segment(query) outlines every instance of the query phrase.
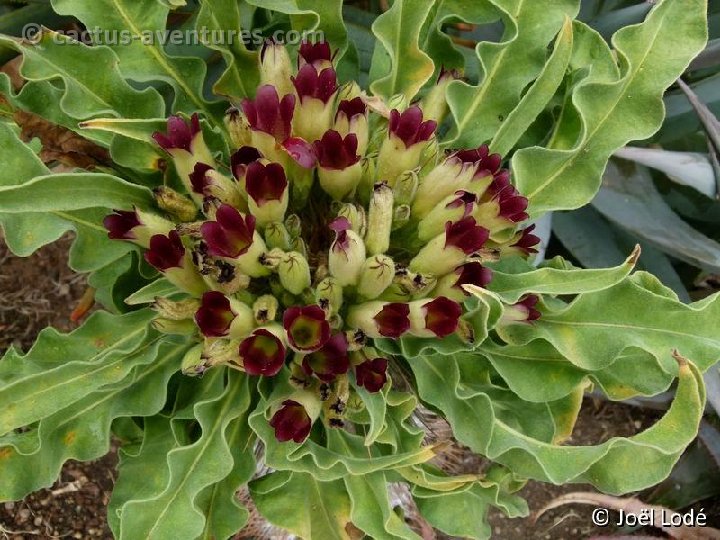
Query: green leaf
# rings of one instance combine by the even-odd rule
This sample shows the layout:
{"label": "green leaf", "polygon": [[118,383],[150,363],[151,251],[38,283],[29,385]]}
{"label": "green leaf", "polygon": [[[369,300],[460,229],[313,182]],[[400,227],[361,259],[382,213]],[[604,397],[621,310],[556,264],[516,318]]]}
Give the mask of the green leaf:
{"label": "green leaf", "polygon": [[88,46],[46,29],[33,42],[14,39],[6,36],[0,36],[0,44],[5,44],[22,53],[24,58],[21,73],[27,80],[36,81],[61,79],[65,87],[65,92],[60,102],[61,109],[75,119],[84,119],[98,115],[112,115],[129,118],[142,118],[163,116],[165,108],[162,98],[155,89],[149,88],[139,91],[128,84],[118,71],[118,57],[110,48],[103,46]]}
{"label": "green leaf", "polygon": [[[28,425],[49,415],[59,408],[68,406],[83,398],[88,392],[124,379],[133,367],[152,361],[156,355],[156,340],[138,348],[148,336],[148,324],[155,314],[148,311],[140,311],[124,316],[114,316],[103,313],[94,316],[80,329],[70,334],[62,335],[51,329],[44,330],[35,345],[25,357],[18,357],[17,366],[27,366],[31,369],[20,367],[0,389],[0,399],[5,403],[3,415],[0,419],[0,434]],[[33,363],[38,357],[46,367],[38,372]],[[0,378],[10,368],[3,364]]]}
{"label": "green leaf", "polygon": [[136,291],[125,299],[125,303],[132,306],[144,304],[153,302],[156,296],[167,297],[171,297],[181,292],[178,288],[166,279],[162,277]]}
{"label": "green leaf", "polygon": [[[472,391],[473,383],[462,375],[456,362],[450,357],[418,357],[409,362],[416,378],[421,399],[443,411],[451,425],[456,438],[476,452],[507,466],[518,475],[558,484],[570,482],[590,483],[602,491],[617,494],[638,490],[656,483],[668,474],[686,446],[694,439],[704,406],[705,395],[701,375],[693,365],[682,359],[679,371],[679,382],[675,399],[669,410],[654,426],[639,434],[628,438],[614,437],[600,445],[576,447],[555,445],[536,438],[501,419],[497,414],[503,411],[491,396],[479,388]],[[519,409],[515,414],[529,416],[529,412]]]}
{"label": "green leaf", "polygon": [[547,340],[566,358],[575,365],[584,369],[597,370],[607,366],[628,347],[635,347],[654,355],[668,373],[675,373],[674,364],[668,354],[676,348],[684,355],[697,359],[698,366],[703,370],[714,364],[720,356],[720,344],[716,322],[720,316],[720,296],[715,295],[688,305],[679,302],[672,291],[663,287],[654,277],[643,272],[639,272],[615,285],[600,291],[582,294],[563,308],[543,310],[543,316],[532,324],[515,324],[496,328],[502,338],[512,344],[521,345],[539,338]]}
{"label": "green leaf", "polygon": [[173,110],[189,113],[203,112],[207,118],[214,118],[220,125],[225,106],[222,102],[208,103],[203,96],[203,85],[207,69],[204,60],[194,57],[180,57],[168,56],[159,38],[166,34],[169,8],[154,0],[100,0],[90,3],[80,0],[51,0],[55,11],[64,15],[73,15],[82,21],[87,28],[100,28],[104,31],[118,33],[119,38],[110,47],[117,55],[121,72],[125,77],[140,82],[162,81],[170,85],[175,93]]}
{"label": "green leaf", "polygon": [[563,26],[556,39],[554,49],[545,66],[535,81],[522,98],[517,106],[503,122],[490,143],[491,151],[504,156],[512,150],[518,141],[548,104],[561,84],[571,56],[573,39],[571,19],[566,18]]}
{"label": "green leaf", "polygon": [[431,77],[435,69],[432,59],[419,48],[421,29],[425,24],[435,0],[396,0],[390,9],[377,18],[371,27],[378,40],[374,54],[370,88],[373,94],[389,98],[400,93],[408,104],[422,87]]}
{"label": "green leaf", "polygon": [[[39,425],[31,430],[15,436],[9,435],[0,439],[0,465],[4,473],[0,476],[0,500],[18,500],[33,491],[52,485],[59,476],[62,464],[68,459],[87,460],[97,459],[108,452],[110,444],[110,426],[115,418],[155,415],[165,403],[167,383],[171,375],[179,369],[180,362],[187,345],[166,339],[160,346],[157,357],[152,363],[136,367],[129,376],[117,383],[83,395],[82,399],[67,407],[53,410],[52,414],[40,420]],[[66,361],[64,357],[49,359],[59,364]],[[0,366],[9,361],[5,357]]]}
{"label": "green leaf", "polygon": [[537,2],[530,0],[491,0],[501,13],[505,29],[501,43],[482,42],[477,45],[476,52],[480,63],[482,77],[479,86],[471,86],[460,81],[451,83],[446,94],[455,124],[444,144],[454,148],[476,147],[489,139],[499,130],[502,123],[520,102],[522,93],[528,84],[538,77],[546,62],[547,45],[560,30],[566,17],[574,18],[578,10],[578,0],[555,0],[551,2]]}
{"label": "green leaf", "polygon": [[282,471],[271,473],[250,483],[250,491],[253,501],[262,515],[271,523],[306,539],[317,538],[325,540],[350,540],[345,528],[350,522],[351,505],[342,480],[323,482],[319,481],[312,475],[295,472]]}
{"label": "green leaf", "polygon": [[68,211],[99,207],[118,209],[130,209],[134,206],[148,209],[153,203],[152,193],[149,189],[108,174],[96,173],[65,173],[37,177],[18,186],[8,186],[0,188],[0,212],[13,213]]}
{"label": "green leaf", "polygon": [[619,266],[613,268],[597,269],[559,268],[547,267],[520,273],[504,272],[493,266],[493,279],[487,288],[501,297],[505,302],[514,303],[527,293],[548,294],[556,295],[573,294],[602,290],[617,284],[630,274],[640,256],[640,248],[636,247],[632,254]]}
{"label": "green leaf", "polygon": [[[219,395],[206,395],[196,402],[194,410],[202,432],[199,438],[193,443],[173,449],[167,454],[168,481],[161,491],[143,499],[133,499],[123,504],[120,517],[120,538],[195,538],[202,534],[207,517],[196,505],[196,500],[202,491],[232,474],[234,463],[233,454],[229,445],[229,427],[232,422],[244,416],[250,403],[248,377],[233,371],[228,374],[228,381]],[[215,370],[211,377],[225,377],[224,370]]]}
{"label": "green leaf", "polygon": [[[201,3],[195,28],[199,32],[207,29],[211,38],[205,45],[221,53],[226,64],[227,68],[212,88],[216,94],[230,97],[237,99],[254,96],[255,90],[259,82],[257,52],[251,52],[245,46],[241,32],[250,30],[242,28],[241,9],[247,9],[244,3],[231,0],[215,0],[211,2],[205,2]],[[226,36],[224,40],[217,40],[214,35]]]}
{"label": "green leaf", "polygon": [[552,210],[577,208],[588,202],[599,188],[601,174],[610,155],[629,141],[650,137],[660,127],[664,113],[662,93],[683,71],[692,59],[703,47],[707,38],[706,17],[707,2],[703,0],[662,0],[651,12],[644,23],[624,28],[612,37],[622,71],[621,79],[576,84],[573,91],[572,101],[581,120],[582,128],[579,140],[569,149],[552,149],[536,147],[518,151],[513,158],[512,165],[518,189],[530,199],[530,211],[535,215]]}

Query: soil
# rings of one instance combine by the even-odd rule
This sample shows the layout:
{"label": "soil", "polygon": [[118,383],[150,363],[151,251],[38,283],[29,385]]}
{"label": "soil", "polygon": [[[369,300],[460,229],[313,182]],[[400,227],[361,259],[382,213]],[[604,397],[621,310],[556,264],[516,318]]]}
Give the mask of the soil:
{"label": "soil", "polygon": [[[0,539],[22,540],[71,538],[86,539],[112,539],[106,523],[105,514],[115,476],[116,455],[114,451],[98,460],[84,463],[68,461],[54,486],[30,495],[22,501],[0,504]],[[29,347],[40,329],[48,325],[67,331],[78,325],[70,320],[70,314],[85,290],[85,278],[73,274],[66,266],[66,253],[71,241],[68,236],[52,245],[47,246],[29,258],[20,259],[11,255],[0,239],[0,353],[11,344],[24,350]],[[548,540],[598,537],[612,534],[614,530],[593,528],[591,518],[592,506],[568,505],[547,512],[534,523],[531,519],[507,519],[499,511],[491,510],[490,517],[494,538],[502,540],[539,539]],[[571,442],[575,444],[596,444],[616,435],[627,436],[647,428],[657,419],[658,413],[619,404],[586,399]],[[535,512],[559,495],[575,491],[594,491],[591,487],[582,485],[558,486],[529,482],[520,494],[528,500],[531,512]],[[711,526],[720,527],[720,499],[696,504],[695,509],[704,509]],[[465,460],[464,468],[478,468],[480,461]],[[643,530],[641,534],[662,537],[657,531]],[[437,539],[449,537],[437,534]]]}

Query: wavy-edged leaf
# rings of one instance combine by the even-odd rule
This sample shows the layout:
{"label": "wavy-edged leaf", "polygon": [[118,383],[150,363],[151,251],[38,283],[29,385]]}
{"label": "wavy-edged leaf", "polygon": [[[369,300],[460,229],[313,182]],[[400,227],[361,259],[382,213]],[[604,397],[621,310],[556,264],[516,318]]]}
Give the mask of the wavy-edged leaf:
{"label": "wavy-edged leaf", "polygon": [[209,118],[214,118],[220,125],[225,105],[219,102],[209,103],[203,96],[203,86],[207,69],[204,61],[196,57],[177,57],[168,55],[162,44],[162,39],[166,32],[169,8],[156,0],[97,0],[91,3],[81,0],[52,0],[53,9],[60,14],[75,16],[83,22],[87,28],[99,28],[109,32],[116,32],[119,37],[110,47],[118,57],[120,71],[125,77],[140,82],[162,81],[170,85],[175,93],[173,110],[189,113],[202,112]]}
{"label": "wavy-edged leaf", "polygon": [[[12,366],[2,365],[2,375],[14,367],[15,371],[10,378],[3,377],[4,384],[0,390],[0,398],[4,404],[0,425],[0,434],[28,425],[47,416],[59,408],[66,407],[83,398],[88,392],[123,379],[133,367],[152,361],[156,353],[156,346],[149,343],[139,346],[148,338],[149,322],[155,315],[148,311],[139,311],[123,316],[114,316],[104,313],[92,317],[81,329],[64,336],[51,329],[42,332],[37,342],[25,357],[17,357]],[[38,372],[36,360],[45,368]]]}
{"label": "wavy-edged leaf", "polygon": [[373,63],[370,74],[371,80],[370,88],[373,94],[389,98],[400,93],[408,103],[430,78],[435,70],[433,60],[418,47],[421,31],[435,2],[434,0],[396,0],[390,9],[378,17],[372,25],[372,30],[378,40],[373,58]]}
{"label": "wavy-edged leaf", "polygon": [[674,364],[669,357],[669,351],[676,349],[696,359],[697,364],[703,371],[720,359],[720,339],[717,332],[717,322],[720,316],[720,296],[716,295],[688,305],[679,302],[672,291],[661,286],[654,276],[642,272],[638,273],[605,290],[582,294],[565,307],[545,310],[541,318],[531,324],[513,324],[496,330],[510,344],[521,345],[540,338],[550,342],[565,358],[582,369],[596,370],[606,367],[628,347],[636,347],[655,356],[667,372],[674,373]]}
{"label": "wavy-edged leaf", "polygon": [[504,156],[508,154],[551,100],[563,80],[571,55],[573,47],[572,21],[567,17],[555,41],[554,49],[539,75],[517,105],[508,116],[494,135],[490,145],[491,151]]}
{"label": "wavy-edged leaf", "polygon": [[656,483],[666,477],[686,446],[694,439],[704,406],[705,395],[701,375],[692,364],[682,360],[679,370],[679,382],[675,399],[667,413],[654,426],[639,434],[628,438],[614,437],[600,445],[576,447],[555,445],[538,439],[509,425],[498,417],[500,410],[497,403],[481,390],[458,392],[472,382],[463,378],[456,362],[450,357],[418,357],[409,362],[416,378],[421,399],[443,411],[451,425],[457,439],[475,451],[507,466],[519,475],[557,484],[572,482],[587,482],[606,492],[616,494],[638,490]]}
{"label": "wavy-edged leaf", "polygon": [[171,297],[181,292],[176,286],[171,283],[165,278],[162,277],[136,291],[125,299],[126,304],[134,306],[153,302],[156,296],[167,297]]}
{"label": "wavy-edged leaf", "polygon": [[575,0],[554,0],[550,2],[536,2],[532,0],[490,0],[501,12],[505,30],[501,43],[483,42],[477,45],[476,51],[481,67],[481,82],[477,87],[458,81],[451,83],[446,94],[455,125],[444,144],[453,147],[475,147],[491,138],[520,101],[522,92],[528,84],[536,78],[545,65],[547,46],[560,30],[566,17],[574,18],[578,11],[579,2]]}
{"label": "wavy-edged leaf", "polygon": [[324,540],[350,540],[346,527],[350,522],[351,505],[342,480],[326,482],[320,481],[311,475],[296,472],[280,471],[268,474],[250,483],[250,491],[253,501],[262,515],[271,523],[287,530],[303,538],[320,538]]}
{"label": "wavy-edged leaf", "polygon": [[583,269],[571,267],[556,268],[548,267],[523,272],[503,271],[497,267],[493,267],[493,278],[487,288],[498,295],[505,301],[509,303],[515,303],[524,295],[528,293],[549,294],[557,295],[574,294],[602,290],[618,283],[631,273],[640,255],[640,248],[636,247],[632,254],[626,259],[624,263],[616,267],[600,269]]}
{"label": "wavy-edged leaf", "polygon": [[[196,418],[202,430],[200,437],[193,443],[173,449],[167,454],[168,481],[161,491],[143,499],[132,499],[122,506],[120,521],[121,538],[195,538],[202,534],[207,516],[196,506],[196,499],[203,490],[227,477],[232,471],[234,462],[228,439],[228,425],[245,414],[250,403],[250,395],[247,376],[231,371],[228,375],[228,381],[219,395],[206,395],[196,402],[194,409]],[[224,371],[217,370],[211,377],[225,377]]]}
{"label": "wavy-edged leaf", "polygon": [[[87,460],[95,459],[107,453],[110,445],[110,426],[114,419],[123,417],[155,415],[165,403],[167,382],[172,374],[177,371],[184,351],[188,346],[181,342],[168,340],[161,344],[154,362],[136,367],[131,374],[120,382],[84,395],[82,399],[42,419],[37,428],[14,437],[7,436],[0,439],[0,465],[4,471],[0,478],[0,500],[19,500],[32,491],[49,486],[57,479],[63,463],[68,459]],[[57,358],[54,362],[61,362],[65,359]]]}
{"label": "wavy-edged leaf", "polygon": [[530,199],[530,210],[535,215],[552,210],[577,208],[588,202],[599,188],[601,175],[611,154],[629,141],[649,137],[659,129],[664,115],[662,96],[664,91],[683,71],[692,59],[703,47],[707,39],[706,16],[707,0],[664,0],[657,4],[642,24],[623,28],[614,35],[612,42],[615,47],[622,71],[621,79],[576,84],[573,92],[572,101],[581,119],[582,127],[580,138],[571,149],[551,149],[536,147],[519,150],[513,158],[512,165],[518,189]]}

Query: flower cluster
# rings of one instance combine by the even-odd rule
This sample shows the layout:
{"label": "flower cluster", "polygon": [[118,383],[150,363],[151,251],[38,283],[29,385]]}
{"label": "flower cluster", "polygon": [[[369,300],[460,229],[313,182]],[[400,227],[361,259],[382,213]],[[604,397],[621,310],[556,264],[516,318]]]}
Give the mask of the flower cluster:
{"label": "flower cluster", "polygon": [[[262,81],[254,97],[229,110],[225,124],[234,153],[225,157],[207,147],[199,116],[169,118],[166,133],[155,133],[154,140],[171,158],[179,183],[155,189],[158,211],[116,211],[104,221],[111,238],[132,241],[145,248],[144,258],[188,297],[181,300],[156,298],[156,328],[169,332],[195,332],[200,343],[185,357],[183,372],[197,376],[213,366],[227,365],[259,377],[283,377],[297,391],[282,402],[269,420],[278,440],[302,442],[320,417],[328,426],[342,426],[345,406],[353,391],[380,392],[388,383],[392,360],[377,352],[375,339],[473,339],[470,325],[465,320],[466,285],[485,287],[493,276],[486,263],[508,254],[530,255],[538,241],[531,228],[521,228],[528,202],[513,186],[501,158],[486,147],[442,153],[434,135],[445,110],[438,103],[439,89],[430,90],[424,101],[398,110],[365,95],[356,84],[339,84],[328,43],[302,43],[295,69],[284,46],[268,41],[260,54]],[[537,319],[536,297],[527,297],[508,310],[512,323]],[[451,80],[453,74],[441,73],[438,88]]]}

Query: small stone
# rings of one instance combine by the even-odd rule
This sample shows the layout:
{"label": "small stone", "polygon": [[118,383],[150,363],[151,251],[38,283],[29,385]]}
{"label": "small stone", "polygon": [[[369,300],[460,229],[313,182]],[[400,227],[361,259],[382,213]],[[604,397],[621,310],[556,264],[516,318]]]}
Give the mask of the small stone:
{"label": "small stone", "polygon": [[41,525],[43,521],[42,517],[38,516],[33,520],[33,525],[36,526],[36,527]]}
{"label": "small stone", "polygon": [[15,503],[13,502],[8,502],[4,503],[4,508],[7,510],[13,510],[15,506]]}
{"label": "small stone", "polygon": [[18,516],[22,522],[26,521],[30,516],[31,513],[29,509],[25,508],[27,509],[23,509],[18,512]]}

